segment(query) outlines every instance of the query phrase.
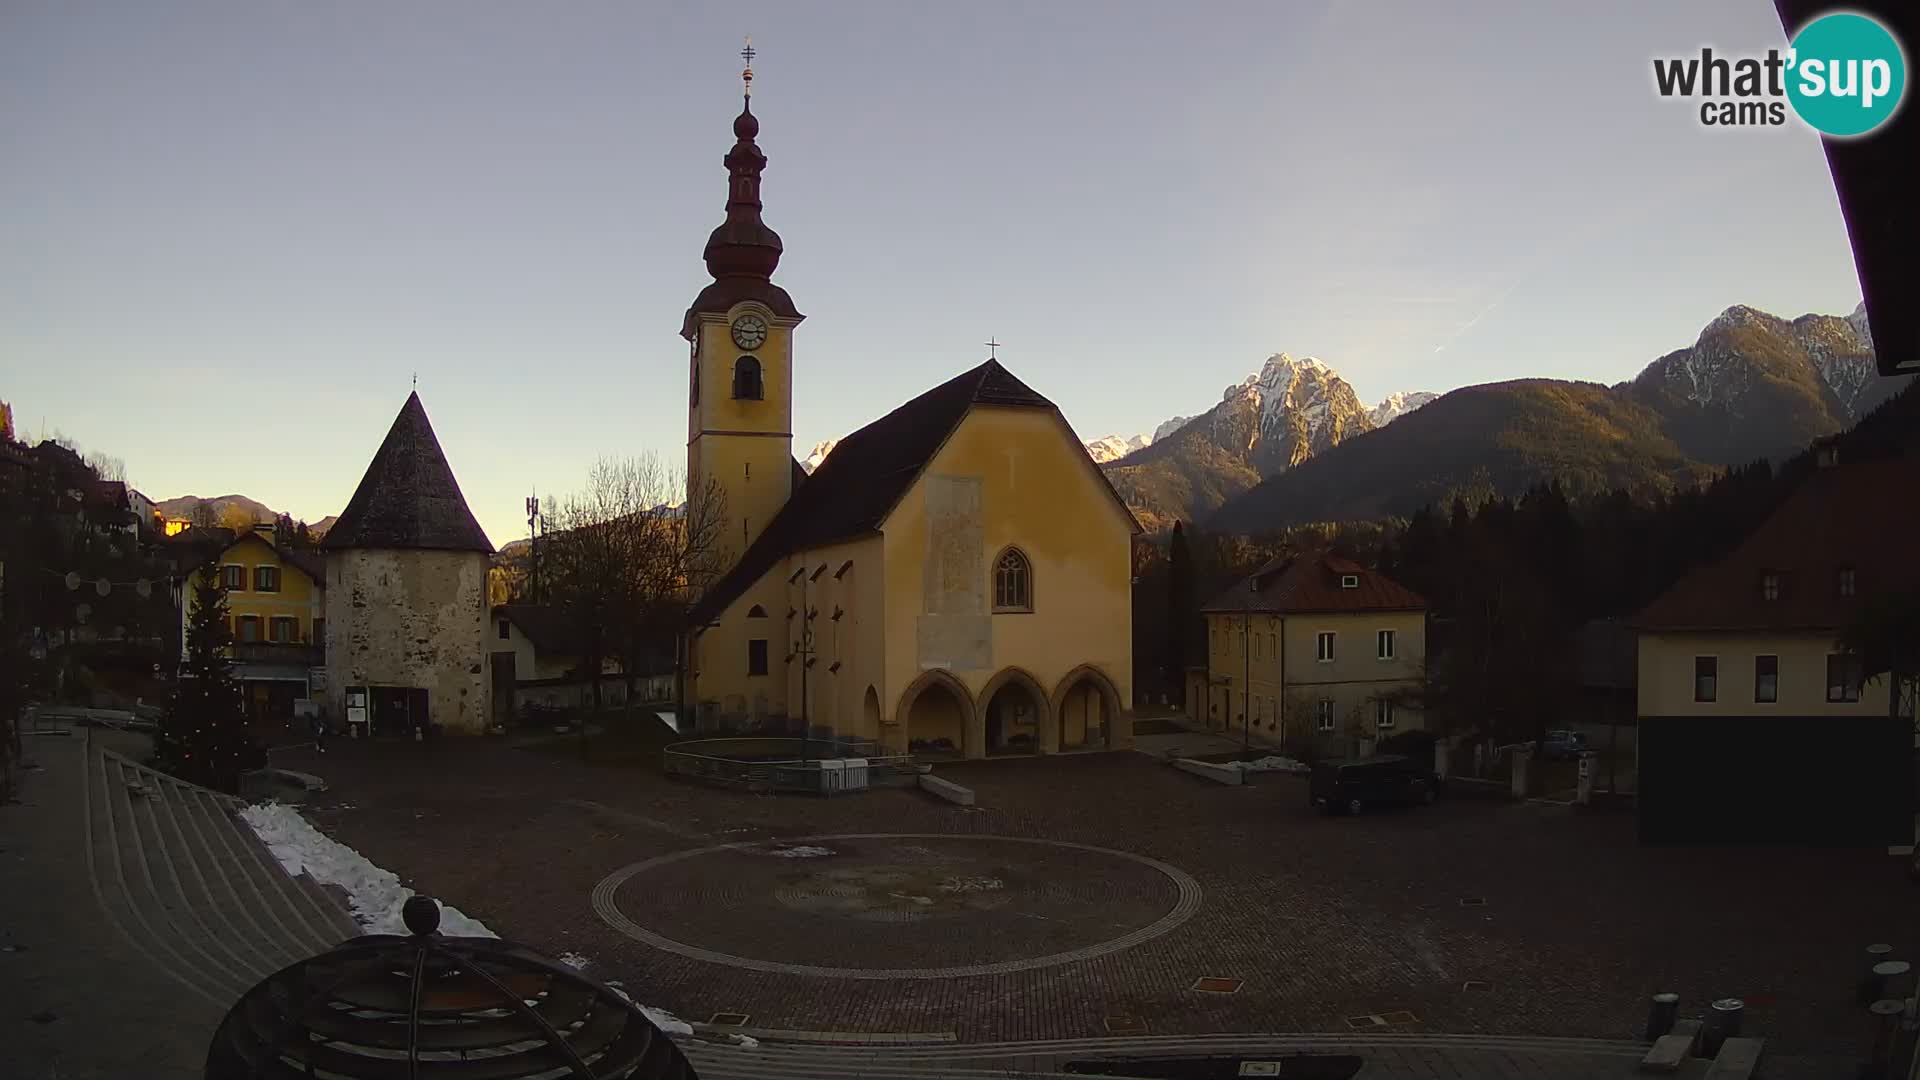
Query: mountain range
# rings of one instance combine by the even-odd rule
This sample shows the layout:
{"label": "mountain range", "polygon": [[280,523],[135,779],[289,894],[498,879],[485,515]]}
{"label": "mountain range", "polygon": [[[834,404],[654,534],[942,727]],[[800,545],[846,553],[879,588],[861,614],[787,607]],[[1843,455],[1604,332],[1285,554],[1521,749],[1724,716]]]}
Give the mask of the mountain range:
{"label": "mountain range", "polygon": [[[1821,437],[1843,430],[1912,381],[1878,377],[1863,308],[1845,316],[1811,314],[1788,320],[1738,305],[1709,321],[1692,344],[1651,361],[1633,380],[1614,385],[1528,378],[1453,390],[1387,425],[1323,424],[1332,445],[1301,457],[1290,440],[1277,452],[1248,437],[1245,415],[1226,401],[1170,438],[1104,468],[1149,529],[1183,517],[1223,531],[1252,532],[1318,521],[1360,520],[1400,515],[1459,496],[1517,495],[1535,483],[1553,479],[1575,496],[1620,488],[1646,493],[1697,480],[1724,466],[1789,456]],[[1295,431],[1264,420],[1262,430]]]}

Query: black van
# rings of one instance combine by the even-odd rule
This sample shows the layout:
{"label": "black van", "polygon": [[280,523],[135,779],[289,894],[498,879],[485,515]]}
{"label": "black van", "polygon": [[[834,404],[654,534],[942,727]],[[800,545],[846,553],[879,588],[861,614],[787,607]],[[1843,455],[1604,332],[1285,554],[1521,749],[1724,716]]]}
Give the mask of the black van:
{"label": "black van", "polygon": [[1367,807],[1385,804],[1432,803],[1438,795],[1440,783],[1435,772],[1408,758],[1394,754],[1362,759],[1331,760],[1315,763],[1312,767],[1309,791],[1311,804],[1327,813],[1359,813]]}

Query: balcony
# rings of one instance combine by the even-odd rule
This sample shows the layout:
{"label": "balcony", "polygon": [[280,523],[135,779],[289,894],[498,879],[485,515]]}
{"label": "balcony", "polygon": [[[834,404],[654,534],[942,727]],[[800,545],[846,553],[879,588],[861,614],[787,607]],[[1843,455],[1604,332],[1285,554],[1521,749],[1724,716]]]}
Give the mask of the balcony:
{"label": "balcony", "polygon": [[235,642],[231,648],[231,659],[237,663],[278,665],[304,668],[317,667],[324,664],[324,651],[321,646],[301,643],[257,642]]}

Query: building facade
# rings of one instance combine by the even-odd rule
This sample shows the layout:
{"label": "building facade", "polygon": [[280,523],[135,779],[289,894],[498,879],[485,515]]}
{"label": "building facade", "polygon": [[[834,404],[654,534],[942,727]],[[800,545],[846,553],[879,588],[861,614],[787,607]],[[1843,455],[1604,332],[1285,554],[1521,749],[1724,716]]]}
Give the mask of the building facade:
{"label": "building facade", "polygon": [[704,256],[713,279],[689,308],[681,330],[690,346],[688,456],[690,496],[714,484],[725,496],[726,572],[707,588],[693,610],[684,673],[686,706],[702,729],[800,730],[871,739],[894,749],[969,756],[1131,745],[1131,547],[1140,528],[1053,404],[992,358],[915,398],[844,439],[810,477],[792,457],[792,394],[798,373],[793,344],[803,316],[772,278],[782,251],[780,238],[761,221],[759,123],[748,108],[734,122],[726,221],[711,235]]}
{"label": "building facade", "polygon": [[1725,842],[1732,840],[1804,843],[1912,843],[1916,752],[1920,745],[1911,677],[1897,701],[1889,673],[1868,671],[1863,657],[1842,647],[1841,636],[1875,606],[1920,590],[1920,566],[1910,553],[1920,514],[1910,494],[1920,486],[1920,460],[1902,456],[1843,465],[1829,448],[1814,471],[1758,529],[1722,560],[1689,573],[1633,619],[1637,635],[1639,809],[1642,838],[1654,841]]}
{"label": "building facade", "polygon": [[1423,599],[1379,572],[1322,552],[1276,559],[1202,607],[1207,633],[1207,664],[1189,674],[1187,697],[1192,718],[1209,729],[1282,744],[1302,740],[1323,750],[1343,750],[1359,738],[1379,738],[1426,727],[1417,692],[1423,687],[1426,646],[1426,609]]}
{"label": "building facade", "polygon": [[[235,677],[242,682],[248,714],[255,719],[292,719],[295,701],[314,697],[314,670],[323,667],[326,617],[324,567],[319,555],[275,546],[272,525],[266,524],[235,534],[230,542],[208,555],[226,590]],[[182,660],[192,598],[201,571],[195,568],[189,576],[181,607]]]}
{"label": "building facade", "polygon": [[326,559],[326,698],[329,717],[376,732],[401,733],[427,725],[452,733],[480,733],[490,725],[486,640],[489,618],[487,579],[492,546],[469,511],[416,392],[408,398],[349,503],[321,543]]}

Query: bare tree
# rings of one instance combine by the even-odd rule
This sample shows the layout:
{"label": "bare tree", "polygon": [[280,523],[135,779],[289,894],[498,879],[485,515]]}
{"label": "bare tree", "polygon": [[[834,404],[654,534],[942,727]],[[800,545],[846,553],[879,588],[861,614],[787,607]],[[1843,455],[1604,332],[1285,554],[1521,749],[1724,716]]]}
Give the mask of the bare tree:
{"label": "bare tree", "polygon": [[549,527],[541,537],[541,567],[544,591],[574,629],[582,651],[581,675],[591,680],[593,713],[605,709],[600,675],[608,658],[620,661],[629,709],[644,658],[675,646],[688,604],[724,567],[724,492],[714,482],[676,504],[675,497],[685,492],[683,477],[651,455],[639,458],[603,458],[590,469],[584,489],[561,499],[550,499],[544,514]]}
{"label": "bare tree", "polygon": [[124,460],[96,452],[85,455],[83,459],[86,465],[92,469],[100,480],[124,482],[127,476]]}

